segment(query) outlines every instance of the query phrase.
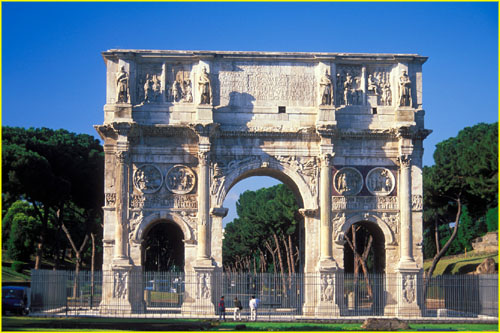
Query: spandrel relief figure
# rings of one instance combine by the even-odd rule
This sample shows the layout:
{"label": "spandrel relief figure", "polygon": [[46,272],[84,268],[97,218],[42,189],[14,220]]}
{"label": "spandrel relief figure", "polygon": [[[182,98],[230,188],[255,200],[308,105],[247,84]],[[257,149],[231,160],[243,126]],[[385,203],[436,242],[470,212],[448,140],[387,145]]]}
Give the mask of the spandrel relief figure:
{"label": "spandrel relief figure", "polygon": [[211,84],[209,76],[206,70],[205,66],[202,71],[202,73],[198,81],[200,97],[200,104],[210,104],[211,102],[212,95],[211,90]]}
{"label": "spandrel relief figure", "polygon": [[321,99],[321,105],[331,105],[332,103],[332,83],[329,73],[328,75],[328,70],[326,70],[324,75],[322,76],[320,81]]}
{"label": "spandrel relief figure", "polygon": [[400,78],[399,87],[399,105],[402,106],[410,106],[412,105],[411,92],[411,82],[409,77],[406,71],[404,69]]}
{"label": "spandrel relief figure", "polygon": [[117,103],[128,103],[129,101],[129,76],[127,72],[125,71],[125,67],[121,66],[120,70],[121,71],[116,74],[117,96],[116,101],[117,99]]}
{"label": "spandrel relief figure", "polygon": [[347,167],[343,168],[337,172],[334,178],[334,185],[337,192],[342,195],[355,195],[360,192],[363,185],[363,180],[361,174],[354,168]]}
{"label": "spandrel relief figure", "polygon": [[193,190],[195,183],[195,175],[193,171],[189,168],[185,166],[180,165],[176,165],[169,170],[166,177],[166,185],[169,191],[178,194],[184,194],[188,193]]}

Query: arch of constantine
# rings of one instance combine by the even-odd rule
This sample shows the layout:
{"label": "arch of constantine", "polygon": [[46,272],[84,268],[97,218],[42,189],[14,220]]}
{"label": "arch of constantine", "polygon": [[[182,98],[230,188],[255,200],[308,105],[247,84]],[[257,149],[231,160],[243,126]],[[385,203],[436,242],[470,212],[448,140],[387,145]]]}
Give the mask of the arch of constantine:
{"label": "arch of constantine", "polygon": [[144,259],[142,243],[147,232],[156,224],[166,221],[182,230],[184,249],[184,271],[194,282],[187,284],[181,311],[213,314],[218,297],[214,274],[222,272],[222,219],[228,213],[222,204],[230,188],[240,180],[255,175],[267,175],[281,180],[296,194],[303,219],[303,273],[317,279],[318,283],[304,286],[303,314],[327,316],[339,306],[338,296],[322,297],[327,290],[338,294],[335,278],[344,268],[344,239],[353,224],[361,223],[374,230],[382,253],[383,273],[396,275],[399,283],[387,286],[384,298],[384,315],[401,315],[420,311],[416,281],[423,268],[422,239],[422,142],[431,131],[424,128],[424,111],[422,107],[422,65],[428,58],[413,54],[365,54],[188,51],[110,50],[103,53],[107,71],[107,91],[103,125],[94,126],[105,143],[104,272],[102,312],[119,308],[121,312],[136,313],[144,311],[142,272]]}

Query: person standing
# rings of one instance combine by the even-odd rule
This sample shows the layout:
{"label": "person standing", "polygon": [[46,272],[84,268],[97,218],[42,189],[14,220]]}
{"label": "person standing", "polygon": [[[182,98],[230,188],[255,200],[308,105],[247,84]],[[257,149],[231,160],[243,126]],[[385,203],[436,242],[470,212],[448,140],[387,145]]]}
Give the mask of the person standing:
{"label": "person standing", "polygon": [[220,321],[223,317],[224,322],[226,320],[225,315],[225,307],[224,296],[221,296],[221,297],[218,304],[219,314],[219,319]]}
{"label": "person standing", "polygon": [[236,297],[234,299],[234,314],[233,312],[234,321],[236,321],[238,317],[238,322],[239,321],[241,321],[241,311],[243,308],[240,300]]}
{"label": "person standing", "polygon": [[251,317],[250,320],[255,321],[257,320],[257,316],[258,300],[254,297],[256,296],[252,296],[250,302],[249,300],[249,305],[251,313]]}

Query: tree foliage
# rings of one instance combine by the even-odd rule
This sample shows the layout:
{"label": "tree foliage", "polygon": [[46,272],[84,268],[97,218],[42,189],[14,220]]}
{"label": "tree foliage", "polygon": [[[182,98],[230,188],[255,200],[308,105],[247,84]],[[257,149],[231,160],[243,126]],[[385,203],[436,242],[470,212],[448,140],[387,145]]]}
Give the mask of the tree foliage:
{"label": "tree foliage", "polygon": [[[440,257],[449,251],[463,251],[470,246],[470,241],[485,232],[486,228],[484,216],[488,210],[497,207],[498,173],[498,124],[486,124],[482,123],[472,127],[468,127],[459,132],[458,135],[437,144],[434,156],[435,164],[431,167],[425,167],[423,171],[424,183],[424,207],[425,237],[434,237],[434,242],[429,239],[424,240],[424,245],[430,246],[432,242],[436,251],[430,273]],[[454,228],[450,231],[449,227],[450,222],[454,222]],[[458,242],[452,244],[456,237]],[[428,256],[430,251],[424,251]]]}
{"label": "tree foliage", "polygon": [[4,247],[7,249],[7,255],[13,260],[28,262],[32,254],[34,254],[34,246],[37,235],[40,229],[40,224],[36,217],[35,213],[32,206],[28,202],[19,200],[11,205],[8,210],[2,221],[2,237],[5,243]]}
{"label": "tree foliage", "polygon": [[65,228],[69,231],[69,242],[82,243],[85,236],[99,228],[99,218],[103,201],[104,167],[102,147],[98,140],[89,135],[72,133],[63,129],[55,130],[44,128],[32,128],[2,127],[2,190],[3,216],[16,200],[23,200],[29,203],[40,226],[36,241],[37,245],[35,268],[39,268],[42,257],[49,248],[54,249],[54,256],[58,258],[66,249],[68,242],[61,247],[60,241],[65,238],[61,230]]}
{"label": "tree foliage", "polygon": [[299,227],[298,205],[292,192],[284,185],[280,184],[269,188],[260,189],[256,191],[246,191],[240,195],[236,205],[238,217],[226,225],[223,244],[223,260],[226,270],[241,271],[256,271],[258,266],[260,271],[283,271],[294,272],[298,265]]}

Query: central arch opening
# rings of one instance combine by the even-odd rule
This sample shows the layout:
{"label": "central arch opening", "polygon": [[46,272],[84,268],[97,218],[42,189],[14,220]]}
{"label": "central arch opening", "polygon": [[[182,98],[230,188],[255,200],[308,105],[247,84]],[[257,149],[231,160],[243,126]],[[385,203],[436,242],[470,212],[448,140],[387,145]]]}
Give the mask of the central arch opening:
{"label": "central arch opening", "polygon": [[248,304],[250,297],[254,295],[260,299],[262,307],[272,312],[284,307],[300,309],[303,302],[301,273],[303,272],[304,252],[304,220],[298,211],[304,205],[298,188],[290,178],[276,170],[265,169],[248,172],[234,181],[224,200],[224,206],[229,209],[228,215],[223,221],[224,230],[223,241],[223,268],[225,273],[224,292],[227,302],[230,307],[236,296],[244,304]]}

